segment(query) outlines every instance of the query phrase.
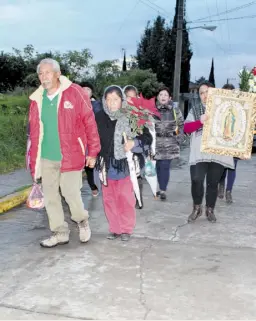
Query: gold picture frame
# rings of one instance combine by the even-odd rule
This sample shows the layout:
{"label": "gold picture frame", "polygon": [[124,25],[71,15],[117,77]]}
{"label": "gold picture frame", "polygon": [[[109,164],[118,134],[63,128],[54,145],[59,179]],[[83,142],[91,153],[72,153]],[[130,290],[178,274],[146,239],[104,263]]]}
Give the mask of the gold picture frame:
{"label": "gold picture frame", "polygon": [[206,114],[209,118],[204,122],[202,137],[201,152],[211,154],[225,155],[245,159],[251,158],[252,145],[255,127],[256,113],[256,94],[252,93],[243,92],[236,90],[232,91],[223,89],[209,88],[206,106]]}

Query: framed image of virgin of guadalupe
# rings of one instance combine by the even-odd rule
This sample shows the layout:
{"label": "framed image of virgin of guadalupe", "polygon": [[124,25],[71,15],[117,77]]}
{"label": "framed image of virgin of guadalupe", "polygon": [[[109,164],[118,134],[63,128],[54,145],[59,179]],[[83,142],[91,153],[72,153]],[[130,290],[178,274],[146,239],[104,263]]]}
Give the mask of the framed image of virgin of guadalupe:
{"label": "framed image of virgin of guadalupe", "polygon": [[222,89],[209,88],[206,106],[206,114],[209,118],[205,122],[203,128],[201,148],[201,152],[235,157],[245,159],[249,159],[251,155],[256,116],[256,94],[246,92],[226,90]]}

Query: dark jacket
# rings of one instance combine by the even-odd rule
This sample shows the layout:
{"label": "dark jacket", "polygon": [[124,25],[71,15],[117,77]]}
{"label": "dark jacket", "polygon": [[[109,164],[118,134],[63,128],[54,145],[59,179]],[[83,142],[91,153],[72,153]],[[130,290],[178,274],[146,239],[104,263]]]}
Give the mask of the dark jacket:
{"label": "dark jacket", "polygon": [[183,134],[184,119],[182,114],[179,108],[174,107],[170,104],[171,105],[164,106],[158,105],[157,107],[161,115],[161,119],[156,120],[155,126],[156,136],[156,151],[155,160],[165,160],[177,158],[180,156],[180,145],[184,132]]}
{"label": "dark jacket", "polygon": [[91,102],[94,114],[95,114],[97,113],[103,109],[102,104],[100,101],[96,100],[91,100]]}

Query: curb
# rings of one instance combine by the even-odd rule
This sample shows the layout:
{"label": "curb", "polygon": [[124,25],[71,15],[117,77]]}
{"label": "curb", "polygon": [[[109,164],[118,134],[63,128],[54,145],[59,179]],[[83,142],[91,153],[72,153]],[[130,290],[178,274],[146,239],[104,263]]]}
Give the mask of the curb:
{"label": "curb", "polygon": [[2,214],[13,208],[18,206],[24,203],[27,199],[32,188],[32,186],[30,187],[28,187],[23,190],[16,192],[15,192],[4,197],[0,198],[0,214]]}
{"label": "curb", "polygon": [[[10,194],[0,198],[0,214],[2,214],[16,207],[25,203],[31,191],[32,187],[32,185],[30,186],[26,186],[17,190]],[[84,179],[85,176],[86,178],[86,174],[84,171],[82,175]]]}

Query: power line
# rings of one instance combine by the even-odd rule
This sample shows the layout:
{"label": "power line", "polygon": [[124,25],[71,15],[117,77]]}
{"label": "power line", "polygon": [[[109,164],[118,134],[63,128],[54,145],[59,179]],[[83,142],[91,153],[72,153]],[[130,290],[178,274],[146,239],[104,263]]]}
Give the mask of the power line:
{"label": "power line", "polygon": [[[228,36],[229,50],[230,52],[231,50],[231,45],[230,42],[231,44],[230,38],[230,34],[229,23],[227,20],[227,26]],[[228,9],[227,0],[225,0],[226,7],[226,11],[228,11]],[[226,17],[228,20],[228,15],[226,12]]]}
{"label": "power line", "polygon": [[[138,1],[145,5],[149,7],[155,11],[159,13],[157,14],[160,14],[159,10],[158,10],[150,5],[148,2],[143,2],[147,0],[142,1],[144,0],[140,0]],[[161,13],[162,15],[169,19],[169,16],[166,14]]]}
{"label": "power line", "polygon": [[137,0],[134,6],[131,11],[130,11],[128,15],[126,15],[124,19],[117,32],[117,34],[120,32],[128,18],[133,12],[136,8],[140,1],[141,0]]}
{"label": "power line", "polygon": [[239,17],[227,18],[212,20],[198,21],[192,21],[188,23],[203,23],[218,22],[223,21],[236,20],[247,19],[256,18],[256,15],[253,15],[249,16],[243,16]]}
{"label": "power line", "polygon": [[148,2],[157,8],[161,10],[165,13],[168,14],[166,10],[162,7],[161,7],[158,5],[154,3],[150,0],[143,0],[147,2]]}
{"label": "power line", "polygon": [[[187,22],[190,23],[191,23],[199,21],[201,22],[202,20],[209,19],[213,17],[214,17],[237,11],[248,7],[255,4],[256,2],[256,1],[252,1],[252,2],[236,7],[233,8],[216,14],[207,16],[207,17],[196,19],[192,21]],[[209,11],[208,9],[208,13],[209,15]]]}
{"label": "power line", "polygon": [[[218,41],[216,34],[214,34],[215,40],[216,43],[219,48],[224,51],[225,55],[228,56],[224,47],[222,47],[222,46]],[[218,0],[215,1],[217,15],[220,20],[220,15],[218,5]],[[221,39],[221,43],[223,43],[223,36],[222,27],[218,21],[219,30],[220,28]]]}
{"label": "power line", "polygon": [[210,12],[208,2],[209,1],[205,0],[205,2],[209,16],[210,16]]}

